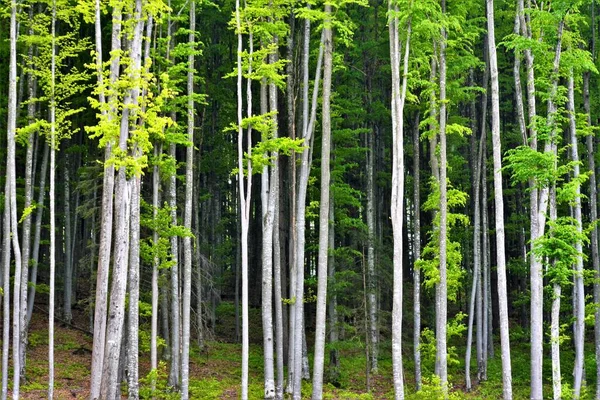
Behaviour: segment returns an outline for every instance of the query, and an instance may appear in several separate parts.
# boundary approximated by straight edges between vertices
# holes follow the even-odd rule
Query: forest
[[[598,67],[597,0],[7,0],[0,4],[0,133],[0,219],[1,399],[185,399],[600,399],[600,259],[598,229],[600,82]]]

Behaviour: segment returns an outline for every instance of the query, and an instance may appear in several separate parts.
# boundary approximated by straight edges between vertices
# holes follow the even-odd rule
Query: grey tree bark
[[[25,379],[26,351],[27,346],[28,326],[27,310],[28,306],[29,269],[31,250],[31,213],[27,213],[23,218],[22,233],[22,254],[20,308],[20,355],[21,377]],[[36,137],[35,133],[31,132],[28,137],[26,153],[25,169],[24,208],[26,210],[32,206],[34,174],[35,170],[34,157],[34,144]],[[28,88],[28,95],[30,100],[35,99],[37,88],[37,81],[33,73],[29,71],[27,84]],[[30,101],[27,106],[27,117],[29,123],[33,123],[35,119],[36,106],[34,102]],[[34,50],[31,44],[28,51],[28,57],[32,62]],[[31,9],[28,15],[32,16],[33,13]]]
[[[581,389],[584,378],[583,374],[584,362],[585,313],[585,298],[583,276],[583,250],[581,240],[575,241],[575,248],[578,253],[574,276],[574,285],[576,289],[575,306],[574,314],[575,318],[575,335],[574,339],[575,349],[574,381],[573,390],[574,398],[579,398],[581,393]],[[578,181],[580,174],[577,133],[576,128],[574,82],[573,69],[570,69],[568,83],[568,104],[571,150],[572,160],[574,164],[573,169],[573,179]],[[575,187],[574,215],[577,225],[577,229],[580,234],[582,233],[582,216],[581,193],[580,184]]]
[[[368,318],[368,333],[370,349],[370,354],[369,365],[370,373],[375,374],[378,370],[378,329],[377,310],[376,287],[375,256],[375,202],[374,177],[375,139],[371,136],[375,134],[376,130],[374,129],[367,139],[368,143],[368,149],[366,154],[367,160],[367,178],[367,194],[366,218],[367,226],[367,296]]]
[[[189,360],[190,338],[191,314],[191,291],[192,269],[192,238],[188,236],[183,237],[184,255],[183,290],[182,331],[182,343],[181,378],[181,399],[186,400],[189,398]],[[193,171],[194,165],[194,62],[194,52],[191,51],[188,57],[187,92],[188,92],[187,115],[188,119],[187,124],[187,131],[189,143],[186,150],[186,183],[185,196],[184,227],[191,232],[192,226],[192,202],[194,183]],[[191,0],[189,14],[190,22],[190,30],[188,40],[191,50],[195,49],[195,31],[196,27],[195,16],[195,0]]]
[[[315,340],[312,399],[322,399],[326,324],[326,314],[328,269],[329,219],[330,185],[331,178],[330,173],[331,127],[331,96],[333,61],[333,39],[331,21],[331,4],[325,3],[324,9],[325,15],[323,35],[324,47],[324,56],[322,110],[322,138],[320,208],[319,215],[319,243],[317,272],[318,276],[317,289],[317,304],[315,330]]]
[[[446,123],[447,114],[446,93],[446,45],[447,35],[445,27],[442,27],[439,58],[440,70],[439,86],[440,94],[439,122],[440,136],[440,177],[439,181],[440,189],[440,200],[439,255],[439,282],[436,297],[436,363],[444,397],[448,397],[447,351],[447,242],[447,166]],[[445,0],[442,0],[442,9],[445,14]]]
[[[98,261],[94,315],[94,339],[92,353],[90,392],[90,400],[95,400],[99,398],[106,343],[107,303],[109,274],[112,242],[113,220],[113,197],[115,181],[115,171],[113,163],[108,162],[112,157],[112,148],[114,144],[110,141],[106,145],[105,152],[100,237],[98,252]],[[114,7],[112,16],[113,22],[111,38],[111,50],[115,52],[111,59],[109,80],[112,85],[117,80],[119,73],[120,59],[118,55],[121,48],[121,31],[122,11],[120,7]],[[96,59],[98,84],[99,88],[104,88],[102,69],[102,52],[100,14],[100,1],[96,0],[95,7],[96,18],[95,25],[95,32],[97,59]],[[108,99],[111,110],[105,117],[111,120],[116,106],[114,95]],[[101,103],[106,102],[104,89],[100,89],[99,98]]]
[[[474,318],[475,314],[475,306],[478,301],[477,297],[480,297],[481,293],[479,289],[481,286],[481,248],[480,240],[481,236],[480,213],[480,192],[481,174],[483,159],[483,142],[486,137],[482,137],[479,143],[479,147],[473,172],[474,178],[474,197],[473,201],[474,207],[474,216],[473,224],[474,228],[473,239],[473,280],[472,282],[468,324],[467,343],[465,358],[465,383],[467,392],[472,390],[470,369],[472,342]],[[477,330],[478,340],[481,333],[482,324],[477,324]],[[478,344],[477,351],[478,358],[480,354],[480,349]]]
[[[40,173],[40,179],[38,197],[37,202],[38,206],[36,212],[36,218],[34,228],[34,237],[32,247],[32,266],[30,272],[30,281],[31,283],[27,297],[27,324],[29,324],[32,316],[36,290],[34,289],[37,282],[37,273],[38,267],[42,220],[44,209],[43,205],[45,201],[45,189],[47,172],[48,168],[49,148],[48,144],[44,142],[44,150],[42,158],[42,163]]]
[[[20,390],[21,360],[19,356],[21,341],[20,333],[21,329],[21,319],[20,315],[21,309],[21,277],[22,261],[20,243],[18,232],[16,177],[16,142],[17,96],[17,29],[16,12],[17,4],[14,0],[11,4],[9,60],[8,108],[7,129],[7,157],[6,176],[8,184],[8,189],[5,194],[9,199],[10,235],[12,242],[15,266],[14,272],[13,307],[13,333],[12,337],[13,353],[13,398],[18,399]],[[7,303],[10,297],[5,297]]]
[[[590,216],[590,220],[594,221],[598,219],[597,200],[597,187],[596,170],[594,154],[594,136],[589,134],[586,138],[586,144],[588,167],[590,174],[589,178],[590,182],[590,193],[589,198]],[[597,381],[595,396],[596,400],[600,399],[600,308],[595,308],[595,315],[594,330],[595,356],[597,363],[596,373]],[[591,229],[591,236],[590,245],[592,256],[592,264],[596,280],[600,277],[600,257],[598,247],[598,229],[595,224]],[[590,72],[584,73],[583,88],[584,107],[587,117],[588,126],[591,126],[590,87]],[[595,281],[593,291],[594,301],[596,304],[600,303],[600,284]],[[592,20],[595,20],[594,7],[592,2]],[[595,39],[592,48],[595,49]],[[594,50],[591,54],[595,54]]]
[[[70,323],[72,319],[72,309],[73,264],[71,248],[71,245],[73,238],[71,234],[71,203],[70,176],[69,171],[71,167],[69,161],[69,157],[65,153],[64,176],[63,186],[64,190],[64,232],[65,248],[64,275],[63,298],[63,317],[66,322]]]
[[[2,400],[7,399],[8,393],[9,359],[10,331],[10,258],[11,251],[10,234],[10,218],[9,213],[10,205],[8,196],[5,196],[3,219],[3,253],[2,257],[3,275],[3,330],[2,353],[2,383],[1,396]],[[5,193],[9,193],[8,181],[5,182]]]
[[[56,0],[54,0],[52,6],[52,28],[51,73],[51,90],[50,113],[50,178],[49,198],[50,206],[50,266],[49,289],[49,325],[48,329],[49,341],[48,347],[49,351],[48,358],[49,369],[48,378],[48,398],[53,400],[54,386],[54,320],[55,296],[56,242],[55,190],[56,152],[56,106],[54,97],[56,61],[56,31],[55,27],[56,17]]]
[[[413,216],[414,220],[413,232],[414,238],[413,248],[415,261],[421,257],[421,228],[420,171],[420,134],[419,125],[420,115],[418,111],[415,117],[413,140],[413,163],[414,179],[413,196],[414,212]],[[413,326],[413,352],[415,367],[415,383],[417,392],[421,389],[422,376],[420,342],[421,328],[421,270],[414,265],[413,268]]]
[[[120,396],[119,377],[118,368],[123,336],[125,313],[125,300],[129,262],[130,230],[131,206],[136,189],[132,187],[134,183],[126,177],[125,167],[119,167],[115,190],[115,202],[120,205],[116,210],[114,265],[112,275],[109,315],[106,336],[105,358],[103,365],[100,393],[101,399],[111,399]],[[121,151],[127,153],[130,127],[136,116],[135,108],[140,94],[139,80],[141,76],[142,45],[144,21],[142,17],[142,0],[136,0],[134,11],[130,18],[134,21],[133,37],[129,45],[131,64],[129,72],[129,78],[134,84],[124,98],[120,124],[119,146]],[[137,154],[137,149],[134,149],[134,158]]]
[[[236,0],[236,7],[235,12],[238,43],[237,50],[237,114],[238,136],[237,144],[238,156],[238,179],[240,203],[241,239],[241,256],[242,262],[241,269],[242,291],[242,362],[241,395],[242,400],[248,400],[249,327],[248,304],[248,235],[250,216],[252,176],[252,164],[249,158],[247,165],[247,184],[244,174],[244,134],[242,126],[243,116],[243,103],[242,82],[243,78],[242,59],[243,42],[240,12],[240,1]],[[250,82],[248,80],[248,115],[252,115],[252,102]],[[251,132],[249,128],[247,135],[247,153],[251,154]],[[252,52],[252,38],[250,38],[250,55]]]
[[[410,20],[407,24],[407,32],[403,63],[403,72],[402,79],[400,74],[401,48],[399,29],[398,4],[389,0],[388,5],[388,11],[395,14],[390,17],[389,26],[391,67],[392,71],[392,99],[391,103],[392,113],[392,176],[391,213],[393,236],[393,298],[392,321],[392,350],[393,378],[395,398],[399,400],[404,398],[404,390],[402,358],[402,307],[403,285],[403,238],[402,233],[404,205],[404,150],[403,146],[404,134],[403,126],[404,120],[403,115],[407,89],[408,69],[410,50],[411,27]]]
[[[136,175],[131,178],[131,203],[130,232],[128,278],[129,295],[127,344],[127,365],[128,399],[135,400],[139,398],[139,363],[138,359],[139,349],[139,301],[140,295],[139,291],[140,281],[140,208],[141,176]]]
[[[304,260],[306,211],[305,206],[311,160],[309,148],[303,150],[298,181],[296,204],[296,224],[294,228],[296,237],[296,263],[295,267],[296,271],[294,294],[294,310],[293,315],[294,319],[293,328],[290,332],[290,337],[293,337],[293,365],[292,378],[290,382],[294,400],[299,400],[301,395],[301,387],[302,371],[306,369],[303,365],[304,357],[303,344],[305,339],[304,324]],[[324,49],[322,36],[315,75],[310,112],[310,118],[308,112],[308,85],[309,71],[308,66],[310,30],[310,24],[308,19],[305,24],[305,41],[303,59],[304,98],[303,103],[303,137],[305,145],[311,144],[316,118],[316,112]]]
[[[334,252],[335,246],[335,220],[334,207],[335,197],[331,195],[329,214],[330,221],[329,238],[329,248],[328,269],[329,283],[334,287],[334,291],[331,294],[328,304],[329,323],[330,327],[329,332],[329,340],[331,347],[329,354],[329,382],[334,383],[339,382],[340,372],[340,367],[339,352],[336,345],[339,340],[338,313],[337,308],[337,294],[335,289],[336,275],[335,260]]]
[[[156,254],[153,260],[151,287],[152,285],[152,305],[151,328],[151,342],[150,347],[151,357],[151,365],[150,367],[152,371],[157,371],[158,363],[157,345],[158,327],[158,318],[159,312],[158,308],[159,298],[159,267],[160,261]],[[156,224],[156,222],[160,200],[159,194],[160,192],[160,176],[158,163],[155,163],[153,169],[153,181],[152,194],[153,218]],[[157,159],[158,155],[162,153],[162,145],[158,144],[154,146],[154,158]],[[157,246],[159,238],[157,230],[153,230],[153,244]],[[156,385],[156,379],[152,379],[150,388],[155,389]]]
[[[494,195],[495,213],[496,247],[497,280],[498,290],[499,323],[500,329],[503,384],[503,394],[505,400],[512,400],[512,383],[508,315],[508,301],[506,275],[504,222],[504,208],[502,184],[502,162],[500,131],[499,85],[494,24],[494,0],[487,0],[488,53],[489,57],[491,85],[492,125],[492,135]]]

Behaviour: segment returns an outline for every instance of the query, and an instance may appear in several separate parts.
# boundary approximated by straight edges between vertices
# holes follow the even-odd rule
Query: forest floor
[[[238,399],[241,371],[241,345],[231,342],[232,331],[220,325],[215,340],[209,340],[201,350],[194,342],[190,356],[190,399]],[[369,392],[367,386],[364,340],[353,339],[340,342],[340,375],[337,385],[327,384],[324,389],[324,399],[393,399],[391,347],[389,342],[381,343],[378,374],[369,377]],[[89,391],[92,339],[86,329],[57,323],[55,330],[55,399],[88,399]],[[21,399],[47,399],[48,350],[47,319],[39,313],[34,316],[30,332],[27,358],[26,381],[21,383]],[[453,383],[450,399],[499,399],[502,395],[501,361],[497,344],[497,355],[488,362],[488,380],[479,384],[475,378],[476,360],[472,361],[473,391],[466,393],[464,381],[464,346],[449,347],[451,362],[449,366],[450,379]],[[159,368],[157,388],[153,394],[150,388],[148,340],[147,335],[140,334],[140,399],[175,399],[179,397],[166,388],[167,367],[163,362]],[[529,355],[528,340],[513,337],[512,365],[514,399],[527,399],[529,388]],[[262,378],[263,364],[259,329],[251,330],[249,399],[262,399]],[[439,398],[439,390],[425,378],[423,391],[416,393],[413,381],[412,347],[403,348],[407,399],[418,399],[429,400]],[[571,352],[565,350],[563,358],[563,378],[570,382]],[[586,370],[591,379],[595,368],[593,347],[586,350]],[[424,349],[423,376],[432,376],[427,367],[432,363]],[[311,384],[305,381],[303,388],[303,398],[310,398]],[[73,321],[76,326],[86,326],[86,317],[81,316]],[[544,376],[551,377],[550,362],[546,359]],[[552,389],[549,380],[545,389],[549,397]],[[589,392],[593,391],[594,383],[588,380]],[[568,385],[565,385],[566,393],[568,399]],[[126,393],[125,383],[122,394]],[[219,332],[226,337],[219,337]]]

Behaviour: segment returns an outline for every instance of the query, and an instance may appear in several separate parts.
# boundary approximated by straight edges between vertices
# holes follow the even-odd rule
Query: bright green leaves
[[[463,214],[450,211],[456,208],[465,206],[468,197],[466,193],[448,185],[447,199],[448,211],[447,215],[448,223],[447,260],[447,268],[448,298],[454,302],[461,286],[462,278],[465,272],[461,267],[462,257],[460,243],[452,240],[451,229],[459,225],[469,226],[469,218]],[[439,217],[440,195],[439,186],[436,181],[432,180],[430,184],[432,191],[423,205],[424,211],[435,211],[434,224],[433,230],[430,234],[430,240],[424,248],[420,259],[415,262],[415,266],[423,271],[425,277],[424,281],[425,287],[432,288],[439,283]]]
[[[585,257],[585,255],[576,249],[576,243],[589,243],[589,239],[584,231],[580,233],[578,223],[574,218],[568,217],[561,217],[554,221],[548,221],[549,228],[544,236],[536,240],[533,247],[533,252],[547,267],[547,275],[552,282],[562,285],[569,285],[572,281],[573,271],[572,267],[577,261],[578,257]]]
[[[503,168],[510,170],[513,183],[520,182],[526,182],[530,179],[534,179],[537,186],[547,186],[556,180],[556,175],[554,171],[554,166],[556,162],[556,156],[551,152],[539,152],[530,148],[529,146],[521,146],[507,151],[504,161],[507,165]]]
[[[53,83],[50,68],[51,64],[52,50],[51,19],[49,14],[43,13],[33,13],[22,22],[26,27],[24,34],[19,35],[19,41],[28,48],[36,48],[30,57],[23,57],[22,62],[23,72],[32,75],[41,91],[41,96],[29,99],[22,105],[33,103],[44,105],[49,104],[53,92],[56,109],[56,140],[57,146],[62,139],[70,137],[79,130],[72,122],[74,116],[81,112],[84,108],[73,104],[74,99],[88,89],[88,82],[91,75],[78,63],[78,58],[91,47],[90,39],[78,37],[80,27],[79,16],[74,10],[74,3],[69,0],[61,0],[56,3],[57,11],[57,34],[54,41],[56,49],[55,55],[56,71],[56,77]],[[37,118],[17,131],[18,139],[21,143],[26,143],[31,133],[38,132],[49,137],[50,127],[45,118]]]
[[[181,225],[177,225],[172,223],[171,213],[172,209],[166,204],[156,210],[156,217],[153,216],[153,207],[142,200],[141,204],[142,210],[140,225],[158,233],[158,239],[155,243],[152,237],[148,237],[143,239],[140,244],[141,248],[140,254],[144,262],[151,265],[155,259],[159,261],[159,269],[170,268],[174,263],[171,252],[170,238],[174,236],[181,237],[193,237],[192,233]]]

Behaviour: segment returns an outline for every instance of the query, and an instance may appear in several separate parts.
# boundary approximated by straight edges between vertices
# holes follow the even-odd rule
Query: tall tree
[[[190,48],[190,52],[188,56],[187,90],[188,94],[187,111],[187,127],[188,143],[186,151],[186,182],[185,197],[184,226],[190,233],[192,226],[192,202],[194,183],[194,178],[193,174],[194,164],[194,116],[195,112],[194,105],[194,62],[196,18],[195,13],[195,0],[191,0],[189,14],[190,22],[190,27],[188,40]],[[192,239],[189,233],[183,238],[184,252],[183,292],[182,329],[182,348],[181,385],[182,399],[187,400],[189,397],[189,369],[191,312],[191,291],[192,269]]]
[[[390,56],[392,72],[392,99],[391,103],[392,115],[392,176],[391,213],[393,236],[393,295],[392,318],[392,346],[393,380],[396,399],[404,399],[404,393],[402,354],[402,307],[403,285],[403,242],[404,180],[404,150],[403,146],[404,136],[404,108],[407,90],[408,70],[410,49],[411,25],[409,19],[406,26],[407,32],[403,60],[401,60],[400,24],[399,10],[398,3],[391,0],[388,3],[390,47]],[[401,61],[403,66],[403,73],[401,79],[400,70]]]
[[[312,399],[322,399],[326,324],[326,303],[327,297],[329,229],[330,175],[331,125],[331,101],[333,58],[333,40],[331,20],[332,9],[330,4],[325,3],[324,9],[325,15],[323,35],[324,53],[322,113],[322,125],[321,184],[321,196],[319,204],[319,240],[318,263],[317,305],[315,339],[315,352],[313,374],[313,388]]]
[[[49,195],[50,207],[50,281],[49,314],[49,353],[48,357],[49,367],[48,397],[52,400],[54,389],[54,322],[55,280],[56,245],[55,208],[55,185],[56,155],[56,108],[54,88],[55,87],[56,65],[56,1],[53,1],[52,14],[52,39],[51,62],[51,93],[50,116],[50,191]]]
[[[500,128],[499,82],[495,35],[494,0],[487,0],[488,51],[491,83],[492,127],[492,133],[494,196],[495,214],[496,249],[499,319],[501,342],[503,385],[503,395],[506,400],[512,399],[512,381],[509,334],[508,313],[508,303],[505,254],[504,209],[504,203],[502,185],[502,164]]]
[[[447,360],[447,265],[447,153],[446,135],[447,115],[446,90],[446,78],[447,72],[446,59],[447,37],[446,26],[441,27],[441,38],[439,42],[439,99],[440,103],[439,110],[440,159],[439,164],[440,169],[439,182],[440,201],[439,244],[439,282],[436,295],[436,365],[444,397],[447,397],[448,385]],[[442,12],[446,14],[446,0],[442,0]]]

